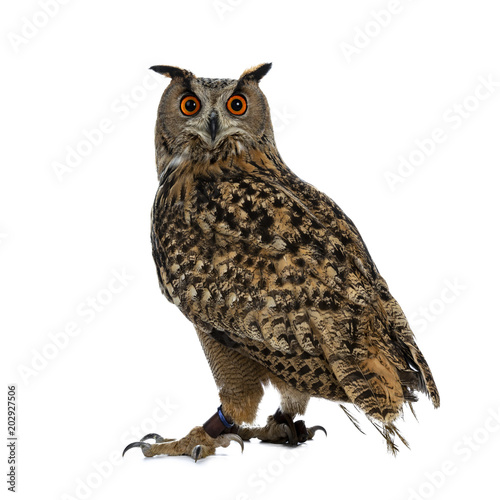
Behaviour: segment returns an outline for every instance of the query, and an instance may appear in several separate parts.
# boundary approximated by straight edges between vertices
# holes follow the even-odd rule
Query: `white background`
[[[229,0],[157,1],[70,1],[50,7],[51,18],[44,14],[40,1],[3,2],[2,23],[0,242],[3,415],[8,384],[18,384],[18,499],[174,498],[244,499],[321,497],[395,499],[495,497],[498,493],[500,398],[498,387],[498,188],[500,113],[500,8],[495,0],[307,1]],[[144,459],[139,450],[131,450],[124,460],[116,458],[126,444],[153,430],[167,437],[180,437],[207,419],[218,405],[217,391],[192,325],[160,294],[149,241],[149,214],[156,188],[153,135],[157,104],[168,80],[154,79],[146,68],[155,64],[179,65],[205,77],[238,77],[245,68],[271,60],[273,68],[260,84],[270,102],[280,152],[290,168],[334,198],[358,226],[384,278],[410,318],[420,346],[433,370],[443,401],[437,412],[424,396],[416,406],[419,423],[409,413],[399,427],[412,446],[393,458],[374,428],[360,415],[366,437],[357,431],[333,402],[313,400],[305,417],[307,424],[323,424],[330,433],[295,449],[250,442],[241,455],[236,444],[195,465],[189,457]],[[60,174],[70,148],[86,152],[79,164]],[[277,396],[271,390],[261,405],[260,422],[278,406]],[[7,448],[2,446],[2,490],[6,492]],[[401,157],[420,164],[397,173]],[[417,151],[416,140],[427,145],[427,157]],[[387,172],[401,176],[391,190]],[[100,311],[89,312],[93,297]],[[86,143],[86,132],[99,144]],[[104,123],[105,133],[91,132]],[[442,143],[429,143],[435,133]],[[113,273],[123,275],[120,287]]]

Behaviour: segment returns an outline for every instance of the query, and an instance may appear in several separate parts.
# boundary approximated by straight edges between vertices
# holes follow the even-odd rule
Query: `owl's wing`
[[[198,183],[191,198],[182,206],[191,227],[194,248],[176,257],[185,276],[175,278],[175,268],[169,275],[169,281],[177,279],[173,299],[190,318],[227,334],[234,342],[245,338],[260,343],[272,352],[299,356],[303,353],[324,358],[351,401],[377,420],[388,423],[397,416],[405,399],[412,401],[412,389],[427,391],[437,405],[437,391],[426,363],[414,341],[404,315],[377,271],[358,232],[349,219],[330,207],[318,196],[315,205],[302,200],[290,188],[276,180],[245,176],[225,182],[206,181]]]

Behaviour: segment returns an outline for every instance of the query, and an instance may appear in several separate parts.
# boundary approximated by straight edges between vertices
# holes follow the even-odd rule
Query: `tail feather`
[[[423,355],[415,344],[409,347],[411,351],[416,364],[418,365],[419,372],[423,378],[424,382],[424,387],[422,391],[429,396],[435,408],[438,408],[440,405],[440,398],[439,393],[434,380],[430,369]]]
[[[404,446],[410,449],[409,443],[407,441],[401,434],[395,425],[391,423],[380,424],[379,422],[374,421],[370,419],[371,423],[384,438],[386,441],[387,446],[387,450],[395,456],[399,450],[399,449],[395,442],[395,438],[396,436],[400,439]]]
[[[344,412],[354,426],[363,434],[365,434],[365,433],[362,429],[358,421],[347,409],[343,404],[339,404],[340,407]]]
[[[350,335],[325,336],[321,345],[332,370],[341,386],[353,404],[364,412],[371,423],[384,438],[389,452],[396,454],[399,449],[394,440],[398,438],[406,447],[410,447],[393,422],[402,415],[405,402],[414,415],[412,403],[418,400],[416,392],[420,392],[428,396],[436,408],[440,405],[439,394],[430,369],[415,342],[414,337],[402,310],[396,301],[391,297],[388,301],[375,301],[371,309],[367,308],[358,318],[347,318],[345,331]],[[358,422],[342,407],[355,426],[360,430]],[[317,327],[318,332],[329,330]]]
[[[422,353],[416,344],[414,335],[401,308],[395,299],[392,297],[383,306],[387,313],[388,321],[388,328],[392,342],[386,342],[384,347],[395,348],[402,363],[398,368],[400,378],[402,385],[426,395],[430,398],[435,408],[439,407],[440,403],[440,399],[438,391],[430,369]]]

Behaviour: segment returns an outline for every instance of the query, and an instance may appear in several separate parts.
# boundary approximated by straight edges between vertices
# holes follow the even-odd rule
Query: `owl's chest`
[[[187,314],[197,311],[196,316],[201,318],[203,309],[223,300],[227,288],[237,284],[249,289],[262,277],[262,267],[268,264],[268,259],[261,255],[264,251],[259,244],[272,239],[269,235],[268,212],[263,209],[255,211],[261,202],[256,189],[247,184],[238,183],[231,179],[214,182],[199,182],[192,191],[186,191],[185,196],[174,203],[165,203],[156,212],[153,218],[153,250],[161,286],[167,298]],[[257,263],[263,264],[256,270]]]
[[[199,208],[193,196],[189,194],[182,199],[177,199],[173,203],[167,200],[153,211],[151,235],[154,259],[156,264],[160,286],[163,292],[169,300],[184,310],[190,307],[191,301],[197,296],[203,293],[203,288],[208,279],[213,272],[213,262],[214,246],[209,244],[209,234],[201,229],[196,221],[199,217]]]

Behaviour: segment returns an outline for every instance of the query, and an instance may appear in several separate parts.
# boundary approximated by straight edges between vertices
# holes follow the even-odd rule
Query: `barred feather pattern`
[[[414,339],[403,312],[388,290],[354,224],[330,198],[296,176],[281,160],[272,138],[264,136],[257,141],[243,143],[231,138],[211,156],[197,155],[195,146],[159,170],[162,174],[152,213],[152,245],[162,291],[192,322],[219,342],[256,361],[289,385],[310,395],[355,405],[364,411],[391,444],[397,431],[392,423],[401,413],[404,402],[416,401],[415,390],[428,394],[435,406],[439,406],[439,395],[430,370]],[[160,142],[158,155],[169,162],[168,145]]]

